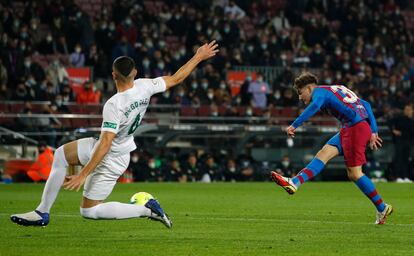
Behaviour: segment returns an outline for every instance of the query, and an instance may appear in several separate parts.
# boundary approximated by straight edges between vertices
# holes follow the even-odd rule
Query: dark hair
[[[121,75],[125,78],[129,77],[128,76],[135,67],[135,63],[133,59],[127,56],[119,56],[121,57],[116,58],[113,63],[113,70],[120,74]]]
[[[310,84],[317,84],[318,82],[317,76],[313,74],[308,72],[304,72],[297,77],[294,82],[294,89],[299,90]]]

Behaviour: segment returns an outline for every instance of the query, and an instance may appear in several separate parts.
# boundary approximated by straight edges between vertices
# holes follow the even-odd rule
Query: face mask
[[[321,50],[317,49],[319,50],[315,50],[316,55],[317,54],[320,54],[321,52]]]
[[[112,23],[109,27],[110,30],[113,31],[115,30],[115,25],[113,24]]]
[[[150,162],[149,165],[150,168],[153,169],[155,168],[155,162]]]
[[[197,89],[198,88],[198,84],[195,82],[194,81],[191,85],[191,86],[193,89]]]
[[[149,48],[153,47],[153,42],[149,40],[145,42],[145,45]]]
[[[208,33],[206,34],[210,36],[212,33],[212,29],[207,29],[206,33]]]
[[[183,97],[184,95],[184,93],[185,92],[181,91],[178,93],[179,97]]]
[[[164,48],[166,44],[164,41],[160,41],[159,44],[160,48]]]
[[[125,22],[126,25],[130,26],[132,23],[131,19],[126,19]]]
[[[36,24],[32,24],[31,27],[34,31],[35,30],[37,29],[37,25]]]
[[[20,35],[20,37],[24,39],[28,37],[28,34],[26,32],[22,32]]]
[[[181,15],[177,14],[175,16],[176,19],[180,19],[181,17]]]
[[[286,167],[284,168],[288,167],[290,162],[285,160],[286,161],[283,161],[281,162],[282,166]]]
[[[159,63],[157,64],[158,68],[163,69],[164,69],[165,65],[165,64],[161,62],[162,63]]]
[[[246,80],[250,82],[252,79],[252,77],[251,76],[247,76],[246,79]]]
[[[280,99],[281,95],[279,91],[278,91],[274,93],[274,98],[276,99]]]
[[[103,30],[105,30],[107,28],[107,24],[105,23],[103,24],[102,24],[100,28]]]
[[[179,51],[182,57],[183,56],[186,54],[186,50],[184,49],[180,49],[180,51]]]
[[[148,67],[150,63],[148,60],[143,60],[143,65],[144,67]]]
[[[200,32],[202,28],[201,25],[197,25],[196,27],[196,31],[199,32]]]
[[[77,12],[76,17],[79,18],[83,15],[82,14],[81,12]]]
[[[80,53],[81,52],[81,48],[78,47],[75,49],[76,53]]]
[[[267,44],[263,43],[262,45],[261,43],[261,48],[264,50],[268,49],[267,48]]]
[[[231,167],[230,169],[229,167],[229,171],[234,173],[236,171],[235,167]]]
[[[333,81],[329,78],[325,79],[325,81],[326,84],[331,84],[332,82]]]
[[[224,90],[224,89],[228,88],[227,87],[225,83],[221,83],[220,86],[220,88]]]
[[[335,53],[337,55],[341,55],[341,50],[336,50]]]
[[[224,30],[225,33],[229,33],[230,32],[230,28],[229,27],[225,27]]]
[[[207,95],[210,100],[213,99],[214,95],[213,93],[208,93]]]
[[[52,36],[47,36],[46,39],[47,42],[51,42],[52,40]]]
[[[210,115],[214,116],[218,116],[218,112],[215,111],[210,113],[212,114]]]
[[[61,101],[63,100],[56,100],[56,104],[57,106],[61,106],[63,102]]]
[[[249,52],[252,52],[254,50],[254,46],[249,45],[247,48]]]
[[[24,64],[26,67],[30,67],[31,63],[30,61],[25,61]]]
[[[343,66],[343,67],[345,70],[349,70],[350,66],[348,63],[345,63]]]
[[[246,111],[246,115],[248,116],[252,116],[252,111],[253,110],[249,109],[247,110]]]
[[[241,103],[241,98],[239,97],[236,98],[236,103],[239,104]]]
[[[262,77],[258,77],[257,80],[258,82],[262,82],[263,80],[263,78]]]
[[[170,94],[170,93],[171,92],[167,91],[163,94],[165,98],[169,98]]]
[[[202,84],[203,89],[207,89],[208,87],[208,83],[204,82]]]
[[[131,161],[134,163],[138,162],[139,158],[140,157],[134,156],[132,158],[131,156]]]

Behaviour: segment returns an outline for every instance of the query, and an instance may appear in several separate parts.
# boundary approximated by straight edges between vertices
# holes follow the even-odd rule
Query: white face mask
[[[220,88],[224,90],[224,89],[228,88],[227,87],[225,83],[221,83],[220,86]]]
[[[210,100],[213,99],[214,95],[213,93],[208,93],[208,95],[207,95]]]
[[[134,163],[138,162],[139,158],[140,157],[134,156],[132,158],[131,156],[131,161]]]
[[[285,168],[288,167],[290,162],[285,160],[286,161],[282,161],[281,163]]]
[[[153,169],[157,166],[156,165],[155,162],[150,162],[149,165],[150,168]]]

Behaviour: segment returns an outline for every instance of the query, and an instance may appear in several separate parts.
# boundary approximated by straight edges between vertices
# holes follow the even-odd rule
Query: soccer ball
[[[151,199],[154,199],[154,197],[150,194],[146,192],[138,192],[131,197],[130,202],[131,204],[144,205]]]

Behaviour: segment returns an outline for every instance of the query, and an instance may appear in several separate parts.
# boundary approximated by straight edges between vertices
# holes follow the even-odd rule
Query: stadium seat
[[[6,103],[0,103],[0,113],[8,113],[9,111],[9,105]]]
[[[196,108],[188,106],[182,106],[181,109],[181,114],[179,115],[184,116],[197,116],[197,112]]]
[[[201,116],[210,116],[211,112],[211,110],[210,106],[206,105],[202,105],[204,106],[200,106],[198,110],[198,115]]]
[[[89,123],[87,118],[76,118],[72,119],[72,126],[75,128],[84,128],[89,127]]]
[[[79,114],[84,113],[83,106],[81,105],[67,105],[67,106],[69,109],[70,113],[75,114]]]

